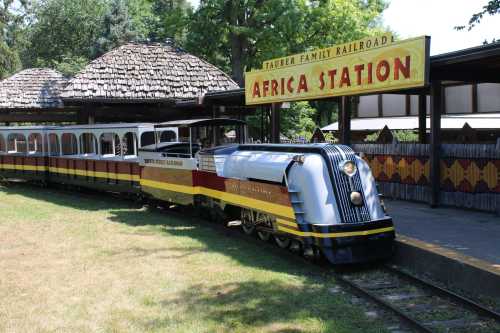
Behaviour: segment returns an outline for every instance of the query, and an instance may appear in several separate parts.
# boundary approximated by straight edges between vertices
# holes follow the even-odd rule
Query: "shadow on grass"
[[[318,332],[380,332],[381,328],[366,320],[354,307],[348,305],[340,298],[333,297],[322,285],[311,283],[307,288],[289,285],[275,279],[267,282],[252,281],[222,284],[208,288],[203,284],[196,285],[184,292],[176,299],[172,300],[160,301],[158,305],[168,307],[173,305],[181,307],[184,312],[196,314],[198,321],[212,323],[227,332],[243,332],[250,327],[257,332],[264,331],[285,333],[314,331]],[[145,330],[170,330],[176,323],[171,313],[142,323]]]
[[[383,332],[379,322],[374,322],[367,319],[359,308],[351,305],[337,292],[328,289],[335,286],[330,275],[312,264],[305,263],[301,264],[294,258],[294,254],[278,249],[270,244],[234,236],[239,230],[224,229],[213,225],[209,222],[194,218],[148,210],[132,211],[114,210],[111,220],[133,226],[153,226],[166,235],[198,240],[202,244],[201,248],[192,247],[178,248],[182,254],[159,258],[165,259],[182,258],[205,252],[221,253],[236,261],[239,265],[296,276],[303,282],[299,286],[283,281],[266,279],[262,283],[257,277],[251,281],[222,284],[208,288],[202,283],[193,286],[179,295],[177,299],[166,299],[155,305],[168,309],[181,308],[183,313],[192,313],[197,321],[215,325],[205,331],[246,332],[250,326],[255,332],[264,331],[285,333],[304,332]],[[169,311],[161,311],[165,314],[151,320],[139,321],[145,331],[173,331],[179,326],[179,319]]]
[[[41,188],[24,184],[1,186],[0,190],[12,195],[20,195],[81,210],[83,214],[87,211],[108,210],[112,222],[125,224],[137,228],[138,233],[146,236],[160,234],[197,240],[201,246],[184,246],[149,250],[134,246],[125,251],[104,253],[112,256],[124,254],[124,258],[157,254],[159,258],[164,260],[184,258],[202,253],[219,253],[227,256],[241,265],[267,271],[282,273],[298,277],[293,284],[285,280],[271,280],[262,274],[250,281],[234,282],[209,287],[202,283],[193,286],[175,295],[176,299],[167,298],[151,305],[167,309],[153,319],[137,318],[144,331],[175,331],[180,325],[190,329],[190,320],[195,327],[199,322],[214,326],[202,331],[234,331],[245,332],[250,328],[256,331],[267,331],[285,333],[316,331],[323,332],[381,332],[380,323],[368,321],[360,308],[352,306],[337,292],[332,293],[329,289],[334,285],[330,277],[323,271],[311,264],[300,264],[293,256],[267,243],[235,236],[236,230],[226,229],[212,225],[208,222],[176,212],[171,214],[155,209],[147,209],[136,203],[111,197],[107,194],[95,192],[79,193],[48,188]],[[180,320],[171,310],[172,306],[185,314]],[[186,314],[192,314],[184,321]]]
[[[20,195],[39,200],[59,205],[87,211],[93,211],[113,209],[134,208],[140,208],[139,204],[133,201],[127,201],[120,198],[117,200],[110,200],[118,197],[114,194],[94,191],[85,189],[71,190],[66,190],[55,187],[44,187],[22,182],[9,182],[0,184],[0,191],[12,195]]]

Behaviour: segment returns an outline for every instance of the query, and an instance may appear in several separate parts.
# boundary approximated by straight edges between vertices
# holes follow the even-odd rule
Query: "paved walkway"
[[[440,208],[432,209],[425,204],[386,199],[385,202],[388,210],[388,214],[392,216],[395,224],[397,233],[459,252],[469,256],[484,260],[495,265],[500,265],[500,217],[492,214],[449,208]]]

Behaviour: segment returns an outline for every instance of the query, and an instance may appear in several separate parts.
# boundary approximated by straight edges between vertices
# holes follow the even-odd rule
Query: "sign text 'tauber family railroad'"
[[[245,78],[245,86],[246,104],[261,104],[288,101],[317,99],[337,96],[373,93],[425,86],[428,81],[428,63],[430,38],[425,36],[401,41],[394,41],[390,34],[368,38],[353,42],[276,59],[265,61],[261,70],[247,72]]]

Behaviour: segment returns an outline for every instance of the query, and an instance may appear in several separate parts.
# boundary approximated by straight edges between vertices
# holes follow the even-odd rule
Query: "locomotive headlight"
[[[350,177],[354,176],[356,174],[357,170],[356,164],[352,161],[342,161],[339,166],[341,171],[345,174]]]
[[[356,191],[352,191],[350,195],[350,199],[352,203],[353,204],[357,206],[361,206],[363,203],[363,201],[361,193]]]

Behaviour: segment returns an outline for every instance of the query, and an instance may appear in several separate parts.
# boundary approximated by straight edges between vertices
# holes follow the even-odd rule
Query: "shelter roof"
[[[59,108],[64,107],[60,96],[63,89],[67,84],[68,80],[63,74],[48,68],[29,68],[21,71],[1,81],[0,82],[0,109],[38,109]]]
[[[431,80],[447,80],[467,82],[500,82],[499,76],[500,68],[500,44],[499,42],[484,45],[432,56],[430,59],[431,71]]]
[[[113,50],[94,60],[72,79],[63,94],[64,101],[81,102],[114,103],[155,103],[166,102],[203,96],[207,91],[221,91],[238,88],[237,84],[221,70],[197,57],[173,46],[158,43],[148,44],[129,43]]]
[[[186,127],[207,126],[214,126],[237,125],[242,125],[247,123],[242,120],[226,118],[215,118],[211,119],[207,118],[205,119],[196,119],[178,120],[166,122],[161,123],[156,125],[155,127]]]
[[[356,118],[351,120],[351,131],[377,131],[382,129],[387,125],[390,130],[415,130],[419,128],[417,116],[406,116],[402,117],[368,118]],[[483,113],[479,114],[449,115],[442,115],[441,120],[441,128],[445,130],[462,129],[466,122],[471,127],[475,129],[500,129],[500,113]],[[323,131],[338,131],[338,121],[322,128]],[[428,130],[430,127],[430,120],[428,116],[425,123]]]

